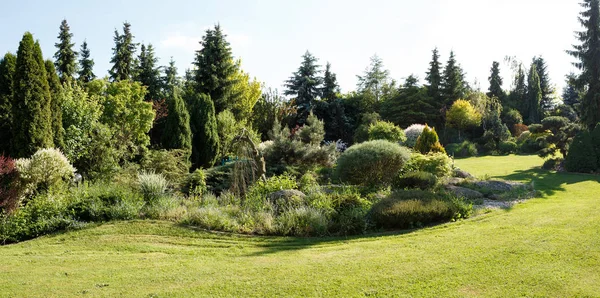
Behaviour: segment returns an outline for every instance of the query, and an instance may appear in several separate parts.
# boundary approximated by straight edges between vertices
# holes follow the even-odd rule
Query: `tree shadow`
[[[583,182],[592,181],[600,183],[600,176],[598,175],[573,173],[560,173],[558,172],[545,170],[538,167],[525,170],[519,170],[507,175],[500,175],[492,176],[490,178],[526,182],[533,183],[534,189],[542,194],[542,197],[547,197],[566,190],[564,186]]]

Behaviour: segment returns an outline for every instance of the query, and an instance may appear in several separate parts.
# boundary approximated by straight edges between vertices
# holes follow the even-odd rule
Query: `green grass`
[[[497,297],[536,296],[569,297],[600,296],[600,177],[587,175],[551,173],[534,168],[542,165],[542,160],[533,156],[506,156],[456,160],[458,166],[477,175],[534,182],[544,197],[531,200],[507,210],[499,210],[467,220],[420,230],[352,238],[312,239],[255,237],[210,233],[177,226],[167,222],[141,221],[111,223],[83,230],[50,236],[14,245],[0,247],[0,296],[32,297],[107,296],[161,297],[170,296],[342,296]]]

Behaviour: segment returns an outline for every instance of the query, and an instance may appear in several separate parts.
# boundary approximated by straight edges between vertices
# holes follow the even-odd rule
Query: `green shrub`
[[[322,236],[326,234],[328,226],[328,218],[320,211],[311,207],[301,206],[303,207],[293,208],[285,211],[276,219],[278,234],[286,236],[297,236],[301,237],[314,236]]]
[[[197,169],[192,173],[188,174],[183,186],[183,191],[186,195],[191,196],[201,196],[207,192],[207,186],[205,174],[202,169]]]
[[[444,153],[432,153],[425,155],[418,153],[413,153],[410,160],[407,163],[404,169],[403,173],[416,172],[426,172],[431,173],[438,177],[444,177],[452,175],[452,162],[451,158]]]
[[[188,225],[197,226],[209,230],[213,230],[235,232],[239,231],[239,226],[236,220],[229,215],[226,211],[226,207],[219,207],[209,206],[189,211],[182,221],[183,224]]]
[[[318,182],[317,181],[316,173],[312,172],[307,172],[301,176],[298,182],[299,182],[299,188],[302,192],[307,193],[309,193],[315,191],[319,186]]]
[[[392,142],[396,142],[401,143],[407,140],[403,130],[399,127],[390,122],[384,121],[377,121],[369,126],[368,132],[369,140],[386,140]]]
[[[597,160],[597,168],[600,169],[600,122],[591,133],[592,143]]]
[[[171,211],[176,209],[180,206],[180,202],[176,198],[172,196],[163,196],[149,204],[145,204],[141,211],[142,214],[141,217],[149,219],[164,220],[173,220],[180,219],[177,217],[181,217],[181,213],[179,216],[174,215]]]
[[[423,154],[431,153],[446,153],[444,147],[440,144],[438,136],[434,128],[430,128],[427,126],[425,126],[415,145],[415,150]]]
[[[410,157],[409,149],[382,139],[376,141],[371,141],[352,146],[339,157],[336,169],[336,175],[342,182],[357,185],[361,185],[371,187],[389,185],[394,176],[389,173],[395,173],[401,170]]]
[[[152,172],[163,175],[167,180],[175,185],[180,185],[187,176],[190,165],[189,158],[189,153],[187,150],[151,150],[145,154],[141,162],[141,169],[147,172]]]
[[[583,131],[576,136],[571,145],[565,160],[565,167],[567,171],[572,172],[589,173],[598,169],[597,164],[597,157],[595,153],[591,135],[588,131]]]
[[[542,168],[546,170],[552,170],[550,171],[557,170],[558,170],[561,165],[564,161],[564,159],[562,158],[552,158],[546,160],[543,165]]]
[[[207,192],[211,192],[217,195],[221,194],[222,192],[231,188],[233,167],[235,166],[235,162],[231,162],[221,166],[214,167],[204,170],[206,184],[207,188]]]
[[[381,228],[396,229],[404,229],[424,226],[430,224],[444,222],[468,217],[472,211],[472,206],[459,199],[443,195],[417,190],[412,190],[408,191],[399,191],[395,192],[390,196],[374,205],[370,212],[370,216],[376,226]]]
[[[533,154],[538,152],[543,149],[539,142],[537,140],[537,136],[538,138],[539,134],[533,134],[529,131],[525,131],[518,137],[517,142],[517,143],[519,147],[518,149],[520,153],[527,154]]]
[[[49,149],[41,149],[34,153],[30,159],[20,159],[16,161],[16,167],[23,184],[26,188],[27,194],[34,194],[41,191],[46,191],[52,188],[59,188],[70,181],[73,177],[75,172],[75,168],[70,163],[60,150],[51,148]]]
[[[298,187],[296,180],[291,175],[287,175],[283,174],[285,175],[275,176],[267,179],[267,181],[263,181],[259,180],[249,189],[246,195],[245,205],[253,209],[253,210],[257,210],[265,208],[268,201],[267,198],[269,194],[282,190],[288,190],[297,189]]]
[[[102,222],[114,220],[130,220],[138,217],[144,204],[144,200],[141,194],[127,187],[121,185],[109,184],[99,184],[89,185],[85,184],[79,186],[71,191],[67,197],[68,201],[68,207],[74,219],[84,222]]]
[[[462,157],[470,157],[477,156],[478,152],[476,144],[473,143],[469,141],[464,141],[461,143],[456,143],[447,145],[446,148],[447,153],[451,155],[452,156],[461,158]]]
[[[437,183],[437,178],[434,174],[427,172],[418,171],[416,172],[411,172],[398,176],[394,181],[392,185],[392,189],[416,189],[416,188],[424,190],[428,189],[432,189]]]
[[[407,139],[404,143],[407,147],[412,148],[414,148],[416,144],[417,140],[422,133],[425,127],[425,125],[419,124],[414,124],[410,126],[404,131]]]
[[[501,154],[513,154],[517,152],[518,150],[518,146],[515,142],[509,141],[504,141],[499,143],[498,148]]]
[[[162,196],[166,194],[169,184],[165,177],[161,174],[158,174],[150,172],[143,172],[138,175],[138,180],[139,188],[146,202],[152,203],[158,199]]]

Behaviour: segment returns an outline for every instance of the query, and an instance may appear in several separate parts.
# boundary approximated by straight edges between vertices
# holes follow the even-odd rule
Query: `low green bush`
[[[369,212],[371,220],[377,227],[389,229],[402,229],[420,227],[431,224],[444,222],[468,217],[472,211],[472,205],[468,204],[461,200],[444,194],[439,194],[418,190],[410,190],[406,191],[397,191],[388,197],[375,204]]]
[[[542,167],[542,168],[546,170],[558,170],[559,166],[563,163],[564,159],[562,158],[552,158],[545,160],[545,161]]]
[[[498,148],[501,154],[512,154],[517,153],[519,147],[515,142],[509,141],[503,141],[499,143]]]
[[[589,173],[597,170],[597,159],[594,148],[591,135],[589,132],[585,131],[577,134],[572,143],[565,159],[565,169],[570,172]]]
[[[421,134],[418,138],[415,145],[414,149],[419,152],[423,154],[434,153],[446,153],[445,148],[441,144],[437,133],[434,128],[430,128],[426,125]]]
[[[276,219],[277,230],[280,235],[305,237],[312,236],[322,236],[327,233],[328,223],[328,219],[322,211],[309,207],[304,206],[296,208],[292,208],[285,211]]]
[[[245,206],[246,206],[253,210],[258,210],[266,208],[268,203],[268,195],[281,190],[290,190],[297,189],[298,185],[294,177],[290,175],[281,175],[269,178],[265,181],[259,180],[250,188],[246,194],[245,201]]]
[[[138,192],[124,186],[112,184],[98,184],[90,185],[84,184],[72,190],[66,197],[68,201],[68,209],[75,220],[85,222],[102,222],[114,220],[131,220],[139,217],[141,210],[145,205],[143,196]]]
[[[169,182],[177,186],[181,184],[187,176],[190,165],[189,158],[190,153],[187,150],[178,150],[149,150],[145,155],[141,161],[141,169],[147,172],[152,172],[163,175]]]
[[[444,153],[430,153],[425,155],[418,153],[413,153],[410,160],[407,163],[402,173],[417,172],[427,172],[432,174],[438,177],[446,177],[452,175],[452,162],[451,158]]]
[[[352,146],[339,157],[336,169],[336,176],[341,182],[370,187],[379,187],[389,185],[394,176],[389,173],[395,173],[402,169],[410,157],[410,153],[408,149],[397,144],[383,140],[371,141]]]
[[[182,224],[196,226],[209,230],[213,230],[233,232],[237,232],[239,229],[239,225],[236,220],[229,215],[225,207],[208,206],[206,207],[199,208],[189,211],[187,215],[181,220]]]
[[[478,152],[476,144],[473,143],[469,141],[463,141],[462,143],[458,143],[450,144],[446,146],[446,150],[449,155],[460,158],[465,157],[470,157],[477,156]]]
[[[437,178],[434,174],[427,172],[418,171],[416,172],[411,172],[398,176],[394,181],[392,185],[392,189],[420,189],[425,190],[434,188],[437,183]]]
[[[369,140],[386,140],[391,142],[395,142],[402,143],[407,139],[403,130],[399,127],[390,122],[386,121],[377,121],[369,126],[368,130]]]
[[[201,169],[197,169],[192,173],[188,174],[183,185],[182,189],[185,194],[189,196],[201,196],[207,192],[207,186],[205,172]]]

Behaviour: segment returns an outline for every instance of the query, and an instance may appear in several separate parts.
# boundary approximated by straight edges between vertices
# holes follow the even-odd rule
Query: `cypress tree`
[[[72,81],[76,72],[77,62],[77,53],[73,49],[74,45],[71,41],[73,35],[70,31],[70,27],[68,24],[65,18],[61,23],[60,27],[60,31],[58,36],[59,42],[54,45],[58,49],[54,56],[56,60],[55,65],[60,77],[61,84],[68,81]]]
[[[13,82],[16,64],[16,55],[7,52],[0,61],[0,155],[6,154],[6,155],[10,153],[10,145],[12,141],[12,112],[13,90]]]
[[[449,59],[444,70],[442,82],[442,93],[446,106],[451,106],[456,100],[461,99],[465,97],[467,91],[466,84],[464,80],[464,73],[461,67],[458,65],[453,51],[451,51]]]
[[[300,66],[285,83],[286,90],[283,94],[295,97],[295,103],[297,110],[296,123],[303,126],[306,122],[308,116],[314,107],[315,101],[320,96],[322,79],[319,75],[320,71],[319,70],[320,66],[317,63],[318,59],[309,52],[307,51],[303,56],[303,60]]]
[[[526,118],[528,115],[527,104],[527,100],[526,98],[527,94],[527,90],[526,77],[525,72],[521,64],[520,64],[515,74],[514,81],[514,89],[509,93],[507,105],[508,107],[516,109],[522,115]]]
[[[215,110],[217,114],[228,108],[227,103],[230,96],[232,96],[232,88],[235,83],[232,79],[232,76],[236,70],[229,42],[226,40],[226,36],[222,31],[220,25],[215,25],[214,29],[208,29],[201,42],[202,49],[196,52],[196,57],[194,63],[196,67],[195,75],[196,89],[198,93],[209,95],[214,104]]]
[[[486,95],[491,98],[496,97],[500,102],[504,103],[505,99],[505,94],[502,88],[503,81],[500,73],[499,62],[494,61],[491,69],[491,74],[488,79],[490,84],[489,91]]]
[[[80,68],[78,73],[80,82],[87,83],[97,78],[93,71],[94,64],[94,60],[90,58],[90,51],[88,47],[87,41],[84,41],[81,47],[80,53],[81,59],[79,60]]]
[[[528,124],[540,123],[542,115],[541,106],[542,95],[542,91],[540,85],[540,80],[535,63],[532,63],[528,77],[527,98],[527,116]]]
[[[159,100],[161,96],[160,92],[161,90],[160,69],[155,65],[159,60],[155,57],[154,48],[150,43],[147,47],[143,44],[141,46],[140,54],[138,57],[139,65],[137,66],[136,77],[136,81],[139,81],[143,85],[147,87],[147,91],[145,98],[146,101],[154,101]]]
[[[51,97],[51,111],[52,123],[53,141],[55,146],[60,148],[64,148],[64,130],[62,124],[62,101],[61,95],[63,87],[62,86],[54,64],[51,60],[46,60],[45,64],[45,68]]]
[[[192,169],[196,169],[201,167],[208,168],[213,166],[216,162],[219,151],[219,140],[215,110],[213,102],[208,95],[195,93],[187,100],[191,103],[189,107],[190,113],[190,126],[192,134],[192,153],[191,157],[192,165]]]
[[[441,86],[442,82],[441,71],[441,64],[439,61],[439,53],[437,48],[434,48],[432,56],[432,60],[429,65],[429,70],[427,71],[425,79],[428,84],[426,85],[427,91],[428,96],[432,97],[436,102],[440,101],[441,95]]]
[[[132,72],[134,71],[134,56],[137,44],[133,43],[133,39],[134,37],[131,32],[131,23],[125,22],[123,26],[123,34],[121,34],[115,29],[115,34],[114,38],[115,46],[113,49],[113,56],[110,62],[114,65],[109,72],[112,80],[114,81],[131,79]]]
[[[168,99],[168,115],[166,118],[165,130],[162,136],[162,144],[164,149],[183,149],[190,153],[192,149],[192,136],[190,126],[190,117],[184,102],[180,94],[178,87],[172,86],[172,90]]]
[[[19,119],[19,121],[13,121],[13,129],[14,135],[12,151],[15,158],[28,157],[34,153],[37,149],[53,147],[53,138],[51,120],[51,99],[48,82],[45,69],[45,65],[39,43],[34,42],[32,34],[27,31],[21,40],[17,54],[16,68],[13,87],[14,92],[12,109],[13,113],[13,119]]]
[[[573,50],[566,51],[580,61],[573,64],[582,72],[578,80],[578,85],[583,86],[587,91],[582,98],[581,103],[581,114],[582,121],[589,130],[592,130],[600,120],[600,0],[584,0],[581,4],[584,10],[580,15],[579,20],[585,31],[575,32],[580,44],[574,45]]]
[[[541,57],[534,57],[533,62],[536,66],[536,70],[540,79],[540,87],[542,94],[541,107],[542,111],[548,111],[552,109],[553,105],[553,95],[555,91],[551,83],[550,77],[547,65],[544,59],[540,56]]]
[[[331,63],[327,62],[323,80],[323,87],[321,91],[322,98],[329,102],[334,101],[337,97],[338,92],[339,94],[339,86],[337,80],[336,74],[331,71]]]

